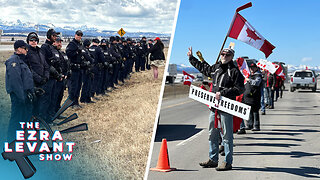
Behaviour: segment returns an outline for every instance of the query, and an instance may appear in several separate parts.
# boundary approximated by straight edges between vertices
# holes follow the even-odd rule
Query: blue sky
[[[297,65],[320,66],[320,35],[319,31],[320,27],[319,16],[320,1],[316,0],[297,1],[287,0],[283,0],[279,1],[275,0],[251,0],[253,6],[240,12],[240,13],[259,33],[276,47],[268,58],[271,61],[281,61],[287,64]],[[192,46],[194,55],[197,50],[200,50],[207,62],[211,64],[215,62],[224,39],[228,30],[234,14],[237,7],[241,6],[251,1],[239,0],[201,0],[197,1],[189,0],[181,0],[180,8],[174,38],[170,63],[190,65],[186,55],[189,46]],[[265,57],[262,52],[249,45],[228,37],[225,47],[231,42],[235,42],[235,57],[244,56],[249,56],[249,58],[260,59]]]

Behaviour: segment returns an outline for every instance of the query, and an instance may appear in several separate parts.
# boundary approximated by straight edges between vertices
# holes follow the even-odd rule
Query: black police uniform
[[[140,45],[137,44],[135,47],[136,47],[136,53],[137,57],[135,59],[135,71],[138,72],[141,70],[141,66],[143,53],[143,48],[140,43]]]
[[[50,106],[51,106],[55,113],[59,110],[60,106],[62,100],[65,87],[65,79],[61,77],[68,75],[67,74],[68,60],[68,57],[66,60],[65,57],[67,55],[64,54],[54,46],[52,46],[51,49],[53,54],[54,60],[52,60],[52,66],[56,69],[58,74],[55,76],[57,76],[57,80],[55,85],[55,89],[53,94],[53,98],[52,102]]]
[[[74,38],[67,46],[66,51],[66,53],[70,62],[71,74],[71,76],[68,83],[69,93],[69,99],[73,101],[73,105],[79,105],[79,100],[80,92],[82,84],[82,76],[81,65],[82,61],[81,56],[82,50],[81,43]]]
[[[103,79],[104,88],[106,91],[109,87],[113,87],[112,86],[110,83],[110,79],[112,78],[113,66],[113,60],[111,55],[109,51],[110,51],[110,50],[107,45],[100,45],[102,51],[104,55],[105,62],[104,65],[104,81]]]
[[[130,71],[129,73],[130,69],[130,48],[128,44],[127,45],[123,45],[123,52],[124,68],[123,77],[124,79],[128,78]]]
[[[146,67],[146,59],[148,52],[147,44],[146,41],[142,40],[141,41],[141,51],[142,51],[141,55],[140,59],[141,57],[140,63],[140,67],[142,71],[144,71]]]
[[[147,55],[147,59],[146,57],[147,61],[147,69],[150,70],[151,69],[150,62],[150,56],[151,54],[150,49],[152,49],[154,45],[152,43],[148,43],[149,47]]]
[[[49,73],[50,71],[49,79],[43,88],[44,88],[45,92],[42,98],[43,102],[42,100],[39,105],[39,110],[40,116],[44,119],[49,123],[51,121],[51,117],[53,116],[55,112],[54,111],[53,106],[51,106],[54,100],[53,100],[55,89],[56,80],[60,77],[57,76],[59,75],[54,67],[53,68],[52,62],[53,58],[52,49],[52,42],[47,40],[46,41],[41,47],[41,52],[44,56],[46,61],[49,66]]]
[[[96,45],[92,45],[89,49],[90,54],[94,57],[94,68],[93,66],[94,72],[94,76],[93,87],[96,88],[92,90],[98,95],[101,95],[105,94],[103,81],[104,67],[104,61],[105,63],[104,55],[102,52],[100,47]]]
[[[114,62],[113,66],[114,66],[113,70],[112,83],[118,85],[118,79],[120,67],[120,62],[121,56],[118,49],[117,50],[117,45],[112,43],[110,45],[110,53],[116,60]]]
[[[123,53],[126,53],[124,52],[124,48],[123,44],[118,43],[117,46],[118,47],[118,51],[121,55],[121,58],[119,60],[119,64],[120,68],[119,71],[118,80],[122,82],[123,83],[124,83],[125,73],[125,67],[124,60],[124,56],[127,56]]]
[[[130,50],[129,51],[129,61],[128,59],[129,65],[129,73],[132,73],[133,66],[135,57],[136,57],[136,51],[134,45],[131,43],[128,44]]]
[[[86,46],[83,50],[85,51],[82,54],[83,63],[82,63],[83,79],[82,78],[83,84],[81,94],[80,102],[89,103],[91,103],[92,102],[91,97],[91,90],[93,86],[94,75],[93,70],[94,60],[92,55],[90,53],[88,48]]]
[[[15,139],[15,132],[20,126],[19,122],[25,122],[29,121],[32,115],[32,103],[34,96],[33,97],[34,91],[34,86],[33,77],[31,72],[27,64],[25,63],[26,59],[26,55],[19,55],[15,53],[5,62],[6,68],[6,74],[5,78],[6,82],[6,90],[9,95],[10,93],[11,105],[11,116],[8,129],[8,135],[7,139],[11,141]]]
[[[42,88],[45,92],[47,90],[45,85],[49,79],[49,66],[46,61],[44,56],[41,52],[39,47],[38,46],[34,47],[28,46],[27,59],[27,64],[29,67],[32,73],[35,88],[36,87]],[[33,115],[37,116],[41,113],[39,111],[40,105],[47,103],[43,95],[38,97],[36,101],[34,101]]]

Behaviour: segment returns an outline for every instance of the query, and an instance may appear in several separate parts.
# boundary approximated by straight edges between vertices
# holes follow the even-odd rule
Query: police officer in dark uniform
[[[147,44],[146,39],[146,37],[142,37],[141,42],[141,47],[142,53],[140,63],[141,63],[140,66],[142,71],[144,71],[147,65],[146,59],[148,52]],[[150,70],[150,65],[149,68]]]
[[[130,58],[130,49],[129,45],[128,45],[126,40],[123,40],[122,43],[123,49],[122,51],[123,55],[122,56],[124,63],[123,77],[121,78],[126,79],[129,77],[130,66],[129,68],[130,64],[129,60]]]
[[[65,84],[65,82],[68,74],[68,60],[61,50],[62,46],[62,38],[58,36],[56,40],[53,44],[52,49],[53,56],[55,59],[52,64],[60,75],[58,76],[63,78],[59,78],[56,83],[53,97],[53,101],[51,105],[56,113],[60,108],[61,107],[60,105],[62,100],[66,82]],[[65,118],[64,116],[60,115],[58,118],[60,119]]]
[[[133,57],[132,69],[134,65],[135,69],[135,72],[139,72],[138,68],[139,68],[137,63],[139,63],[136,61],[140,60],[138,58],[139,49],[137,45],[135,40],[133,40],[132,43],[132,49],[133,55],[132,59]]]
[[[154,45],[153,44],[153,40],[151,39],[149,39],[147,45],[148,51],[146,57],[147,61],[146,59],[147,63],[146,62],[147,66],[147,69],[150,70],[151,69],[150,64],[150,53],[151,55],[150,48],[151,50]]]
[[[132,69],[134,61],[133,62],[134,53],[133,49],[132,40],[131,38],[127,38],[127,44],[129,48],[129,58],[127,59],[128,63],[128,68],[129,72],[128,72],[129,74],[132,73]]]
[[[105,95],[105,93],[103,83],[104,64],[105,61],[103,52],[102,52],[100,47],[99,46],[100,41],[96,38],[95,37],[92,41],[92,44],[90,48],[89,47],[89,52],[90,52],[94,59],[94,76],[93,87],[95,87],[94,92],[98,95]]]
[[[80,41],[83,35],[83,33],[81,30],[77,30],[74,39],[67,45],[66,52],[66,53],[70,62],[70,67],[72,72],[69,81],[69,97],[73,102],[72,108],[81,108],[83,107],[79,105],[79,100],[80,92],[82,84],[82,76],[81,65],[82,61],[81,56],[83,48]]]
[[[124,67],[123,52],[123,48],[122,39],[118,36],[116,36],[116,40],[117,42],[116,46],[119,53],[121,57],[120,58],[119,60],[118,58],[119,67],[118,80],[122,82],[123,84],[124,82],[124,69],[125,65]]]
[[[47,82],[49,78],[49,66],[46,61],[44,56],[41,52],[39,47],[37,46],[39,42],[39,40],[38,35],[34,32],[32,32],[28,34],[27,39],[28,47],[27,60],[27,64],[29,67],[32,73],[34,84],[34,86],[43,89],[45,92],[47,86],[45,85]],[[37,100],[35,100],[33,106],[34,106],[33,111],[33,115],[38,116],[39,116],[39,105],[47,103],[46,102],[45,97],[44,99],[42,94],[41,96],[37,97]]]
[[[50,74],[49,79],[45,86],[45,93],[43,97],[44,99],[45,100],[40,102],[39,107],[40,117],[41,117],[49,123],[51,123],[53,119],[50,119],[54,116],[55,112],[54,109],[52,105],[54,96],[55,86],[57,80],[61,80],[62,78],[53,65],[53,61],[55,61],[52,51],[53,48],[52,45],[55,41],[57,37],[60,33],[55,31],[54,29],[49,29],[47,32],[47,38],[44,44],[42,44],[41,48],[41,52],[44,56],[46,61],[50,68]]]
[[[111,36],[110,39],[110,53],[116,60],[114,61],[113,68],[114,66],[113,70],[113,74],[112,83],[116,85],[118,85],[118,78],[120,67],[120,63],[121,55],[117,47],[117,42],[115,37],[113,36]]]
[[[5,62],[6,68],[6,74],[5,78],[6,84],[6,90],[9,95],[10,93],[11,105],[11,116],[8,129],[8,135],[7,140],[10,141],[15,139],[15,132],[20,126],[19,122],[24,121],[29,121],[32,115],[32,104],[35,96],[34,93],[34,87],[33,76],[27,64],[26,63],[27,45],[23,40],[19,40],[14,43],[14,47],[15,51],[13,55]]]
[[[95,102],[91,100],[92,95],[91,94],[91,90],[93,86],[92,84],[94,79],[93,66],[94,60],[92,55],[90,54],[89,49],[91,43],[90,40],[87,39],[83,41],[84,51],[82,54],[82,57],[83,61],[82,61],[83,77],[83,84],[81,94],[80,102],[87,103],[95,103]]]
[[[110,83],[110,79],[112,78],[113,66],[113,61],[110,53],[108,52],[110,51],[108,45],[109,47],[107,40],[102,38],[100,46],[102,51],[104,55],[105,62],[104,63],[104,81],[103,79],[104,89],[107,91],[105,92],[109,92],[111,91],[107,89],[113,86]]]

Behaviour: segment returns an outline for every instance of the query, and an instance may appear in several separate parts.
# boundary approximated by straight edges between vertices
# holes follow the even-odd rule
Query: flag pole
[[[230,24],[228,32],[225,37],[224,41],[219,52],[218,56],[216,60],[216,64],[218,62],[220,55],[221,52],[226,42],[228,36],[234,23],[236,16],[237,15],[239,11],[243,10],[252,6],[252,3],[250,2],[246,4],[237,8],[232,20],[231,24]]]

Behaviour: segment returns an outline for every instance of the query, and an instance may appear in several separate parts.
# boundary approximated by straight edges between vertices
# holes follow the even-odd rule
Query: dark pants
[[[107,82],[107,87],[109,87],[113,88],[114,87],[113,78],[114,74],[113,73],[113,69],[109,70],[108,71],[106,80]]]
[[[79,103],[79,99],[80,93],[82,82],[82,72],[79,70],[73,70],[70,79],[70,84],[69,99],[73,101],[73,105],[78,105]]]
[[[39,113],[39,116],[45,120],[46,122],[50,122],[51,120],[51,116],[53,116],[54,112],[54,102],[55,104],[54,97],[56,80],[52,78],[49,78],[48,82],[44,85],[43,84],[43,88],[45,92],[39,99],[37,104],[37,108]]]
[[[8,142],[15,140],[16,130],[21,129],[20,127],[20,123],[18,122],[29,122],[32,115],[32,103],[27,101],[24,102],[20,99],[13,93],[10,94],[11,104],[11,116],[8,128],[7,138]]]
[[[117,85],[118,85],[118,79],[120,67],[120,64],[116,63],[118,64],[114,64],[113,75],[113,83]]]
[[[89,102],[91,101],[90,96],[90,91],[92,86],[91,85],[91,78],[89,72],[84,71],[82,77],[83,84],[82,86],[81,95],[80,102]]]
[[[141,56],[140,59],[140,66],[142,71],[146,70],[145,69],[146,64],[146,60],[145,56]]]
[[[104,89],[107,90],[107,88],[111,87],[110,83],[109,80],[110,82],[110,77],[112,77],[112,75],[109,71],[109,69],[108,69],[104,71],[104,77],[105,75],[104,82]]]
[[[131,73],[133,68],[134,60],[135,59],[129,59],[129,73]]]
[[[65,86],[65,84],[64,80],[62,81],[57,81],[55,85],[55,91],[54,93],[55,95],[53,99],[56,101],[55,104],[54,109],[55,113],[59,110],[61,106],[60,105],[63,98]]]
[[[279,88],[275,88],[276,95],[275,100],[276,102],[278,100],[279,96]]]
[[[257,108],[251,108],[250,115],[249,114],[249,119],[246,124],[247,124],[247,127],[253,128],[252,127],[256,129],[260,129],[260,124],[259,113],[259,109]]]
[[[95,77],[95,81],[97,89],[96,90],[96,94],[105,94],[104,90],[103,79],[103,69],[98,69],[97,73]]]
[[[119,81],[123,82],[124,84],[125,72],[125,65],[121,63],[120,62],[119,76],[118,77]]]
[[[140,68],[140,57],[135,57],[134,61],[135,65],[135,71],[138,72],[139,72]]]

